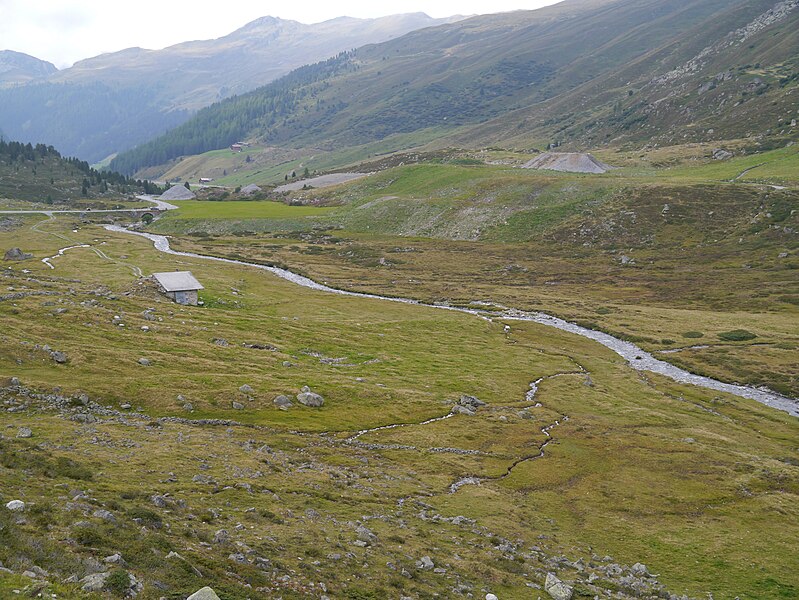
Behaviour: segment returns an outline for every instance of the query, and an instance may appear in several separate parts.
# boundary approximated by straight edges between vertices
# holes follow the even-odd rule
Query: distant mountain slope
[[[340,18],[312,25],[268,17],[261,18],[222,38],[180,44],[161,50],[129,49],[81,61],[69,69],[44,72],[35,78],[9,72],[15,83],[32,83],[0,91],[0,128],[14,139],[52,144],[90,161],[97,161],[149,139],[186,120],[195,110],[231,95],[248,91],[270,82],[296,68],[362,45],[392,39],[414,30],[459,19],[434,19],[421,12],[374,19]],[[3,77],[0,54],[0,83]]]
[[[0,53],[0,87],[4,87],[12,85],[24,84],[34,80],[45,78],[58,72],[58,69],[51,63],[47,62],[26,54],[9,50],[2,50]]]
[[[0,140],[0,199],[20,200],[50,205],[71,206],[85,203],[89,200],[119,200],[122,196],[146,193],[160,193],[160,188],[148,182],[134,180],[110,171],[99,172],[93,169],[83,160],[63,157],[53,146],[24,144],[19,142]]]
[[[723,140],[739,137],[796,138],[799,101],[799,0],[733,2],[706,19],[698,21],[671,41],[606,74],[546,101],[505,115],[450,137],[449,144],[477,145],[497,141],[522,147],[542,138],[561,144],[580,147],[630,142],[669,145],[688,142]]]
[[[414,32],[395,40],[370,46],[312,68],[317,75],[309,80],[294,74],[254,92],[218,103],[168,134],[118,158],[115,165],[127,173],[180,156],[223,147],[238,138],[249,137],[273,145],[333,150],[427,129],[452,132],[442,143],[485,145],[508,142],[524,145],[571,140],[581,145],[600,144],[615,139],[646,119],[650,125],[638,137],[675,136],[674,125],[692,129],[695,117],[710,109],[703,98],[681,113],[680,85],[692,86],[697,77],[740,68],[742,75],[758,69],[765,84],[746,91],[743,102],[759,115],[754,123],[724,117],[725,126],[694,131],[693,140],[721,134],[732,137],[767,131],[765,124],[789,105],[796,85],[797,33],[797,0],[672,0],[572,0],[540,10],[482,16],[441,27]],[[702,56],[702,69],[692,70],[681,80],[658,81],[709,47],[719,48]],[[739,62],[759,56],[762,64]],[[740,80],[747,87],[754,74]],[[720,106],[725,112],[737,99]],[[746,43],[729,41],[743,35]]]

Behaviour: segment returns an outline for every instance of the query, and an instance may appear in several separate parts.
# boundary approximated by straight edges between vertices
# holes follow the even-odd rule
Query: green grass
[[[290,206],[279,202],[261,201],[225,201],[221,202],[192,200],[174,202],[181,209],[176,212],[168,212],[164,218],[176,217],[183,219],[265,219],[298,218],[323,215],[330,212],[331,208],[304,206]]]

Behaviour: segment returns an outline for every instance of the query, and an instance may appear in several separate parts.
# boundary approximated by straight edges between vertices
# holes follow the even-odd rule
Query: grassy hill
[[[799,13],[793,3],[775,13],[773,1],[701,1],[608,0],[587,2],[566,2],[538,10],[477,17],[450,25],[414,32],[396,40],[365,47],[293,73],[276,83],[205,109],[184,125],[115,159],[114,167],[128,173],[183,156],[221,148],[241,138],[257,139],[270,146],[306,149],[308,154],[325,151],[334,153],[403,135],[422,137],[429,130],[440,145],[486,147],[494,144],[528,149],[554,143],[591,147],[624,141],[670,143],[763,136],[775,145],[797,137],[791,116],[799,83],[796,76],[796,26]]]

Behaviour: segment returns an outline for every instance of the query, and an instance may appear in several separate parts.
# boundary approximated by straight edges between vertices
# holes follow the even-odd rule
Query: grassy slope
[[[503,540],[591,561],[591,553],[647,563],[673,591],[724,598],[789,598],[799,589],[792,550],[798,522],[797,420],[754,403],[636,374],[615,355],[593,343],[532,324],[516,324],[507,336],[500,324],[426,308],[325,295],[297,288],[258,271],[157,254],[147,242],[60,219],[31,231],[29,218],[24,227],[0,234],[0,246],[20,245],[43,257],[67,242],[44,231],[101,246],[108,259],[80,249],[55,260],[55,272],[34,261],[3,270],[4,287],[57,294],[1,301],[0,375],[17,375],[29,386],[86,392],[106,405],[132,404],[152,415],[184,415],[177,393],[195,404],[191,417],[221,417],[270,426],[261,431],[113,420],[86,426],[34,408],[3,417],[9,427],[32,426],[42,455],[35,469],[55,465],[45,477],[24,462],[30,442],[6,439],[2,447],[2,501],[21,496],[34,507],[22,526],[3,520],[10,541],[0,547],[0,561],[17,569],[37,563],[62,577],[85,569],[75,559],[121,552],[146,585],[143,599],[162,597],[152,580],[163,581],[176,598],[211,582],[226,599],[252,595],[237,580],[293,598],[312,581],[324,581],[335,596],[351,598],[446,594],[458,580],[511,599],[529,597],[528,581],[540,584],[549,565],[495,548]],[[363,441],[458,447],[489,452],[485,457],[356,448],[336,444],[333,436],[294,435],[289,432],[350,430],[394,422],[415,422],[447,412],[447,400],[465,392],[478,395],[490,404],[475,417],[369,435]],[[206,286],[204,308],[181,308],[139,288],[130,268],[135,265],[145,271],[191,269]],[[445,495],[446,486],[463,474],[497,474],[544,439],[539,428],[568,414],[543,459],[522,465],[507,479]],[[207,543],[221,527],[271,561],[278,575],[291,573],[292,590],[251,568],[225,559],[236,547]],[[322,410],[277,411],[270,401],[276,393],[292,393],[308,383],[329,400]],[[68,489],[90,489],[89,510],[104,507],[117,515],[117,526],[64,509]],[[544,381],[530,421],[517,416],[530,380],[576,369],[579,364],[591,374],[591,387],[580,374]],[[420,505],[398,508],[397,499],[421,494],[429,511],[478,519],[478,529],[419,519]],[[352,546],[354,522],[368,516],[379,541],[367,550]],[[448,569],[445,576],[416,571],[413,562],[427,553]],[[29,344],[48,344],[69,354],[68,365],[57,365]],[[162,559],[173,549],[205,573],[203,579]],[[159,510],[147,498],[154,493],[168,493],[187,504]],[[308,350],[346,359],[354,368],[321,364]],[[249,350],[241,342],[274,343],[276,352]],[[216,487],[190,481],[198,472],[214,478]],[[409,580],[386,567],[387,562],[409,568]],[[251,401],[236,390],[244,382],[256,389]],[[72,589],[59,589],[59,598],[83,597]],[[20,581],[0,576],[0,590]],[[141,368],[136,359],[150,357],[154,366]],[[163,320],[143,320],[146,307]],[[325,557],[334,551],[345,555],[341,563]],[[89,522],[87,533],[78,533],[77,520]],[[561,576],[574,580],[576,572],[560,568]],[[231,346],[219,347],[212,338],[226,338]],[[232,410],[231,401],[243,401],[245,410]],[[145,531],[130,519],[145,517]],[[264,443],[272,454],[252,452]],[[76,461],[68,469],[58,457]],[[105,285],[114,297],[96,291]],[[251,483],[254,494],[238,486]]]

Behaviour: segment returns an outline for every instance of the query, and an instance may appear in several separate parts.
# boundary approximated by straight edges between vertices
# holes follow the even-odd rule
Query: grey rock
[[[138,359],[138,364],[142,366],[148,367],[152,364],[150,360],[146,358],[142,358]]]
[[[5,505],[7,509],[12,512],[23,512],[26,506],[24,502],[19,500],[12,500]]]
[[[51,353],[51,357],[57,364],[64,364],[68,362],[68,356],[64,352],[60,351],[54,351]]]
[[[183,410],[187,412],[190,412],[194,410],[193,404],[189,402],[188,402],[183,405]]]
[[[222,347],[227,347],[231,344],[225,339],[221,338],[215,338],[212,340],[215,345]]]
[[[555,600],[571,600],[573,593],[572,587],[566,584],[559,579],[552,573],[548,573],[544,585],[544,590]]]
[[[297,395],[297,399],[299,403],[309,407],[319,407],[323,406],[325,401],[322,396],[313,392],[306,386],[305,386],[300,394]]]
[[[455,405],[451,410],[451,414],[462,414],[468,416],[473,416],[476,414],[474,410],[467,406]]]
[[[233,409],[240,410],[244,409],[244,405],[238,402],[233,401],[232,404]]]
[[[103,561],[104,563],[109,564],[120,566],[124,566],[127,564],[119,552],[104,558]]]
[[[273,401],[276,406],[283,408],[289,408],[293,406],[292,402],[287,396],[283,395],[278,395]]]
[[[242,394],[251,395],[254,393],[254,389],[248,384],[243,384],[245,385],[240,386],[239,390]]]
[[[647,567],[643,563],[638,562],[633,565],[631,569],[631,573],[635,575],[640,577],[644,577],[649,576],[649,572]]]
[[[32,254],[23,252],[20,248],[16,247],[10,249],[5,252],[4,256],[4,260],[9,261],[22,261],[31,259],[33,256]]]
[[[214,538],[214,543],[219,544],[227,544],[230,540],[230,535],[228,531],[224,529],[220,529],[215,533]]]
[[[107,522],[113,523],[116,522],[116,517],[109,511],[103,509],[99,509],[93,512],[93,516],[101,519]]]
[[[31,429],[26,427],[22,427],[18,430],[16,438],[30,438],[34,435],[33,434]]]
[[[719,148],[718,149],[714,149],[713,154],[713,159],[718,160],[727,160],[733,158],[734,154],[732,152]]]
[[[462,395],[460,398],[459,403],[461,406],[470,407],[474,409],[481,407],[486,405],[486,403],[473,396],[467,395]]]
[[[213,589],[209,587],[204,587],[193,594],[185,600],[220,600],[220,599]]]
[[[239,564],[247,564],[247,559],[245,555],[240,553],[233,553],[228,556],[229,560],[230,560]]]
[[[356,529],[357,540],[364,542],[368,545],[372,545],[376,542],[378,538],[373,532],[363,525],[359,525]]]
[[[87,592],[101,592],[104,588],[107,581],[110,576],[110,573],[97,573],[89,575],[78,582],[81,586],[82,591]]]
[[[429,556],[424,556],[416,563],[417,569],[424,570],[432,570],[435,566],[432,560]]]

